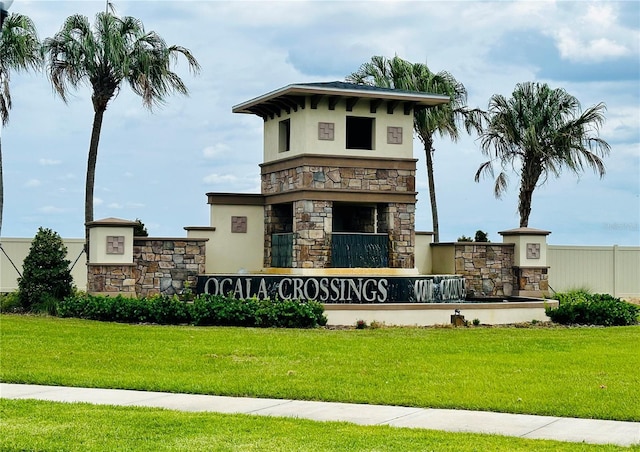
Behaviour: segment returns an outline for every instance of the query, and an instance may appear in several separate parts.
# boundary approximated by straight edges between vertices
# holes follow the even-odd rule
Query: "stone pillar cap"
[[[517,228],[498,232],[501,236],[517,235],[548,235],[552,232],[550,231],[526,227]]]
[[[106,218],[86,223],[86,227],[104,226],[121,227],[130,227],[135,226],[138,222],[128,220],[111,217],[108,218]]]

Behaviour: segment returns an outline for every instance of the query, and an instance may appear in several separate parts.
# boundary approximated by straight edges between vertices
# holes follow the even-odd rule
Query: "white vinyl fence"
[[[18,278],[22,272],[23,262],[29,252],[32,238],[2,238],[0,242],[2,246],[2,250],[0,250],[0,293],[11,292],[18,289]],[[84,243],[84,239],[63,239],[64,243],[67,248],[67,258],[72,264],[76,263],[72,270],[73,284],[80,290],[86,290],[87,278],[86,255],[83,251]]]
[[[569,246],[549,245],[547,252],[547,262],[550,267],[549,272],[549,284],[552,289],[557,292],[581,288],[587,289],[595,293],[607,293],[620,298],[635,298],[640,297],[640,247],[604,246]]]

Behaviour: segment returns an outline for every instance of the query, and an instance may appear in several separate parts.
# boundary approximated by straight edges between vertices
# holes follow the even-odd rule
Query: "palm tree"
[[[353,73],[345,79],[350,82],[375,86],[444,95],[449,96],[451,100],[449,103],[415,111],[414,116],[414,130],[424,146],[431,207],[434,242],[439,242],[439,225],[433,164],[434,144],[434,137],[436,133],[442,137],[447,136],[455,142],[460,138],[460,126],[463,126],[468,134],[474,131],[481,133],[485,113],[478,109],[468,109],[466,105],[467,99],[467,92],[463,84],[457,81],[450,73],[443,71],[436,73],[431,72],[425,63],[411,63],[396,56],[390,59],[380,56],[373,56],[371,61],[362,65],[357,72]]]
[[[12,104],[9,87],[11,71],[19,71],[38,70],[42,64],[42,57],[40,51],[41,45],[38,38],[36,28],[32,20],[25,15],[14,13],[2,18],[0,29],[0,117],[3,128],[9,121],[9,114]],[[3,202],[4,198],[3,191],[2,157],[1,142],[0,142],[0,232],[2,227]]]
[[[97,14],[93,30],[86,16],[76,15],[68,17],[59,32],[44,41],[43,48],[49,62],[48,71],[54,89],[66,103],[68,89],[87,84],[91,85],[94,116],[88,156],[85,196],[85,223],[93,222],[93,202],[95,170],[100,135],[104,113],[110,100],[119,93],[122,82],[126,81],[134,92],[142,97],[143,105],[151,110],[153,106],[162,105],[168,95],[175,92],[184,95],[188,94],[188,90],[180,77],[170,69],[180,55],[185,57],[191,71],[196,74],[201,67],[188,49],[174,45],[170,46],[155,32],[146,32],[141,21],[132,17],[120,18],[106,11]]]
[[[600,127],[604,122],[605,105],[600,103],[582,112],[579,101],[561,88],[552,89],[546,84],[528,82],[517,85],[510,99],[497,94],[492,96],[489,103],[490,122],[481,135],[481,151],[491,159],[480,166],[475,176],[476,183],[484,173],[494,177],[493,162],[499,161],[503,170],[495,180],[494,193],[497,198],[506,190],[508,181],[504,170],[510,167],[519,173],[520,183],[518,211],[520,215],[520,227],[527,227],[531,209],[532,195],[536,187],[545,183],[550,175],[558,177],[565,166],[577,175],[589,166],[602,178],[605,173],[605,167],[600,157],[609,154],[610,144],[597,136]]]

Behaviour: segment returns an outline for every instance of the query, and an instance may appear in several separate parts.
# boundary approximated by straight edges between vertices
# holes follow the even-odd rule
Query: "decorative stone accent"
[[[390,144],[402,144],[403,132],[403,131],[402,127],[394,127],[390,126],[388,127],[387,128],[387,143]]]
[[[125,236],[106,236],[106,254],[124,254],[125,250],[124,246],[125,240]]]
[[[334,141],[335,124],[328,122],[318,122],[318,139],[323,140]]]
[[[231,232],[234,233],[246,233],[247,231],[247,217],[245,216],[232,216],[231,219],[232,224],[231,225]]]
[[[526,246],[526,253],[527,259],[540,259],[540,252],[541,248],[540,243],[527,243]]]
[[[467,244],[455,243],[454,247],[455,273],[464,276],[468,295],[474,296],[511,296],[513,289],[513,278],[514,244],[476,243]]]

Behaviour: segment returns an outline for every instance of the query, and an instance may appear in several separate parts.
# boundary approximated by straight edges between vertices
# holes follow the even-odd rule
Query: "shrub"
[[[161,324],[178,324],[189,323],[197,325],[305,328],[325,325],[327,321],[322,304],[315,302],[305,302],[294,300],[282,300],[236,299],[230,296],[210,295],[205,294],[196,296],[191,304],[176,297],[156,296],[138,299],[120,296],[94,296],[84,293],[79,293],[65,299],[57,304],[57,314],[62,317],[74,317],[94,320],[132,323],[149,322]]]
[[[28,311],[34,308],[50,307],[52,300],[61,300],[72,293],[72,277],[69,267],[70,261],[66,259],[67,249],[59,235],[50,229],[40,228],[31,244],[29,253],[23,263],[23,275],[18,278],[18,296],[22,307]]]
[[[4,294],[0,294],[0,313],[18,313],[23,311],[21,304],[20,305],[19,295],[17,291],[12,292]]]
[[[637,324],[640,313],[640,307],[631,304],[607,294],[591,294],[582,290],[577,290],[564,293],[558,293],[554,296],[559,302],[559,306],[555,308],[545,308],[546,313],[555,323],[568,324],[596,325],[609,326],[620,326]]]

